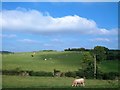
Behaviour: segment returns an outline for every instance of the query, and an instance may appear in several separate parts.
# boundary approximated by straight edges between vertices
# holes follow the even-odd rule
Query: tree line
[[[83,48],[72,48],[64,49],[64,51],[82,51],[80,52],[85,51],[89,51],[90,53],[94,51],[98,53],[97,54],[96,59],[97,57],[100,61],[100,59],[113,60],[118,60],[119,57],[120,59],[119,52],[120,54],[120,50],[112,49],[106,48],[108,47],[100,46],[95,46],[94,49],[88,49],[81,47]]]

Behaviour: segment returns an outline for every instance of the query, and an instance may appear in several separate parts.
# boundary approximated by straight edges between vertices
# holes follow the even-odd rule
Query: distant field
[[[76,70],[81,67],[81,60],[82,54],[78,53],[64,52],[38,52],[40,53],[35,53],[37,54],[33,57],[31,57],[31,54],[33,53],[19,53],[7,55],[3,55],[3,70],[8,69],[6,70],[11,69],[19,68],[23,70],[27,70],[42,71],[53,71],[53,69],[58,69],[64,71],[68,71],[68,70],[72,71]],[[47,59],[46,61],[43,59]]]
[[[22,70],[26,70],[43,71],[48,71],[52,72],[54,70],[52,69],[57,69],[63,71],[63,72],[66,71],[73,71],[77,70],[82,67],[80,66],[82,65],[81,63],[83,54],[80,52],[37,52],[35,56],[33,57],[31,57],[31,54],[33,53],[23,53],[7,54],[3,54],[2,58],[3,70],[10,70],[18,68]],[[99,66],[102,71],[107,72],[117,72],[118,70],[118,61],[114,61],[116,60],[112,61],[105,61],[101,62],[101,64]],[[89,53],[87,52],[82,52],[85,53]],[[48,60],[45,60],[46,59]]]
[[[12,88],[10,87],[15,88],[45,88],[43,87],[48,88],[46,87],[51,88],[55,87],[58,88],[76,88],[71,86],[72,82],[75,79],[73,78],[65,78],[61,77],[63,78],[59,77],[31,77],[27,76],[29,77],[15,76],[5,76],[4,74],[3,79],[3,88]],[[118,88],[118,81],[112,80],[98,80],[86,79],[85,82],[86,80],[85,85],[87,85],[83,88]],[[80,86],[79,88],[81,88]]]
[[[110,61],[105,61],[101,62],[99,66],[102,71],[105,72],[118,72],[118,66],[120,62],[116,60],[108,60]]]

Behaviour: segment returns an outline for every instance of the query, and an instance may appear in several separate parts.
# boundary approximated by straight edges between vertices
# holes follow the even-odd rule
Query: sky
[[[2,2],[119,2],[119,0],[2,0]]]
[[[82,48],[80,47],[89,48],[93,48],[98,45],[107,47],[110,49],[117,49],[118,47],[118,29],[117,31],[118,25],[118,3],[116,2],[85,2],[63,2],[31,2],[3,2],[2,5],[2,11],[0,11],[0,15],[2,12],[2,18],[0,18],[0,21],[2,21],[2,25],[0,22],[0,27],[2,27],[2,34],[0,34],[0,38],[2,38],[2,49],[5,50],[16,52],[26,52],[30,51],[49,50],[56,50],[61,51],[67,48]]]

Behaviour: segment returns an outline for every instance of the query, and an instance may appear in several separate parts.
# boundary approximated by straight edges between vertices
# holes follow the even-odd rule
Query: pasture
[[[53,77],[55,78],[51,77],[32,77],[26,76],[28,77],[14,76],[5,76],[4,74],[3,79],[3,88],[77,88],[79,87],[74,87],[70,86],[72,85],[72,80],[73,82],[74,78],[60,77]],[[118,86],[118,81],[114,80],[97,80],[87,79],[85,83],[86,86],[83,88],[117,88]],[[82,88],[84,87],[80,87],[78,88]]]
[[[3,55],[3,70],[7,70],[12,69],[19,68],[23,70],[27,70],[42,71],[53,71],[53,69],[58,69],[62,71],[68,71],[68,70],[72,71],[76,70],[81,67],[80,64],[81,64],[81,60],[82,54],[73,52],[37,52],[39,53],[35,53],[37,54],[33,56],[35,57],[31,57],[31,54],[33,53],[20,53],[5,55]],[[46,60],[43,59],[48,59]]]
[[[74,52],[76,51],[70,52],[69,51],[63,52],[59,52],[53,51],[55,52],[35,52],[37,53],[33,56],[35,57],[31,57],[32,52],[17,53],[11,54],[3,54],[2,57],[2,70],[13,70],[17,68],[21,70],[25,70],[42,71],[53,72],[54,68],[63,72],[70,71],[75,71],[81,68],[81,64],[83,55],[83,53],[88,53],[89,55],[89,52]],[[45,87],[68,88],[74,88],[76,87],[71,87],[72,82],[74,79],[75,78],[61,77],[46,77],[28,76],[19,76],[3,75],[3,88],[40,88]],[[114,80],[97,80],[87,79],[85,88],[113,88],[118,87],[118,81]],[[99,66],[102,71],[107,72],[118,72],[118,61],[102,61]]]
[[[63,71],[63,72],[66,71],[73,71],[77,70],[82,67],[81,63],[83,55],[81,54],[86,53],[90,53],[88,52],[38,52],[33,56],[35,57],[31,57],[31,54],[33,53],[23,53],[7,54],[3,54],[2,57],[2,62],[3,66],[2,69],[5,70],[12,70],[18,68],[22,70],[26,70],[43,71],[53,71],[53,69],[57,69]],[[118,61],[103,61],[100,65],[101,70],[105,72],[114,71],[112,72],[116,71],[117,73],[118,69]]]

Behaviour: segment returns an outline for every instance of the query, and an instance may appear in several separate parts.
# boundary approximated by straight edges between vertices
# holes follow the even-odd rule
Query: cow
[[[81,79],[75,79],[72,84],[72,86],[76,86],[74,87],[79,86],[85,86],[85,82],[84,78],[79,78]]]

